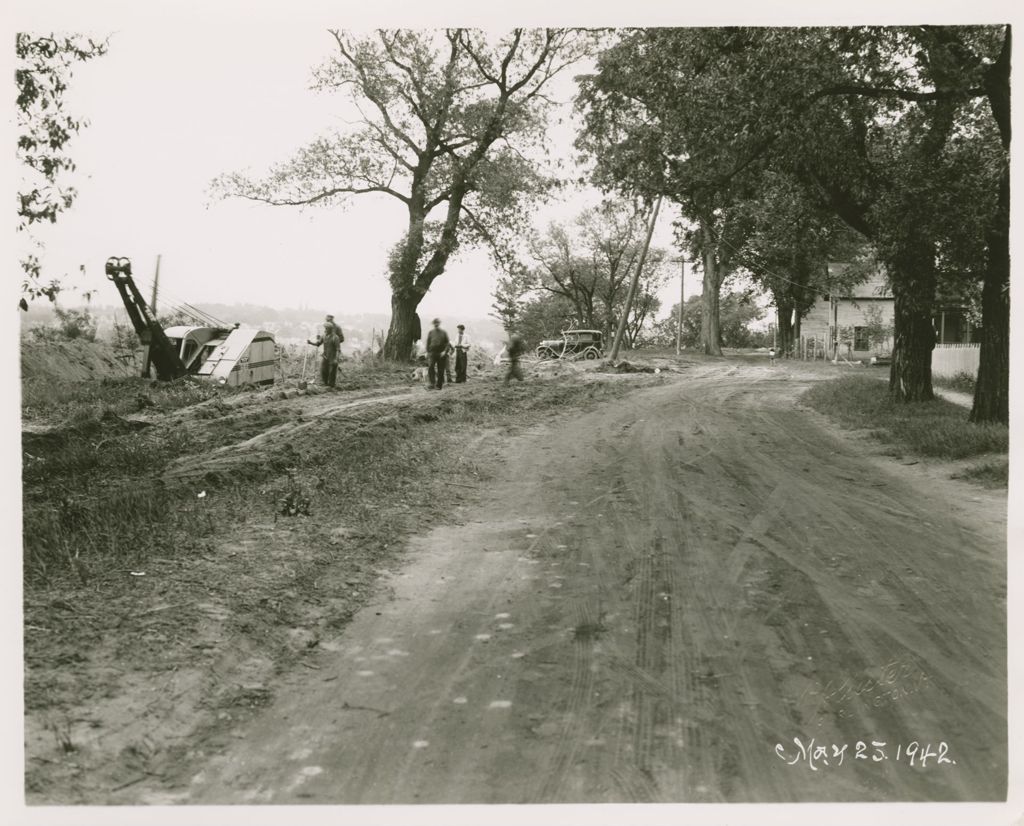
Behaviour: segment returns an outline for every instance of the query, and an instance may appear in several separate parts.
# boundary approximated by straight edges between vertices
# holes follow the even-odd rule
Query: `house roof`
[[[841,299],[881,299],[892,298],[892,293],[888,285],[885,271],[881,267],[852,288],[844,291],[840,296]],[[849,263],[837,262],[829,262],[828,268],[829,277],[839,277],[845,270],[851,266]]]

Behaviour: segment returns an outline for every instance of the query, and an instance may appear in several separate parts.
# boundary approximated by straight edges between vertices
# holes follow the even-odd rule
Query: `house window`
[[[866,351],[870,349],[867,327],[858,326],[854,328],[854,351]]]

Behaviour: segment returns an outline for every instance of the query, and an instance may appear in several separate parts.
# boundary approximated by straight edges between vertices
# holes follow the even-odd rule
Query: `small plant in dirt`
[[[297,489],[293,489],[280,498],[278,502],[278,515],[285,516],[311,516],[310,508],[311,504],[310,498]]]
[[[59,721],[51,719],[47,721],[46,727],[52,733],[61,752],[65,754],[70,754],[76,751],[77,747],[72,739],[70,722],[65,719]]]

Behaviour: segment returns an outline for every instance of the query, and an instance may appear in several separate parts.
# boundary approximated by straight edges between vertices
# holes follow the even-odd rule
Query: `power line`
[[[163,288],[160,293],[170,308],[177,313],[191,317],[205,325],[217,327],[230,327],[228,323],[184,301],[179,297]],[[152,286],[152,282],[144,280],[144,275],[142,286]]]
[[[809,285],[798,282],[774,272],[762,263],[753,266],[755,270],[759,268],[762,271],[772,277],[794,286],[806,289]],[[749,268],[751,267],[751,262],[743,258],[744,254],[721,236],[713,227],[710,232],[715,236],[718,243],[724,244],[732,250],[737,256],[740,262]]]

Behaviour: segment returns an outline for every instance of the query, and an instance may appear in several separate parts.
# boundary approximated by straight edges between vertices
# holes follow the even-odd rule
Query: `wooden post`
[[[161,254],[157,254],[157,258],[151,297],[150,308],[155,319],[157,315],[158,286],[160,269]],[[145,349],[142,376],[149,379],[151,373],[151,368],[150,345],[146,344]]]
[[[659,195],[654,207],[641,253],[637,268],[631,281],[622,315],[619,320],[611,354],[609,358],[609,363],[614,363],[617,358],[639,280],[646,258],[663,196]]]

